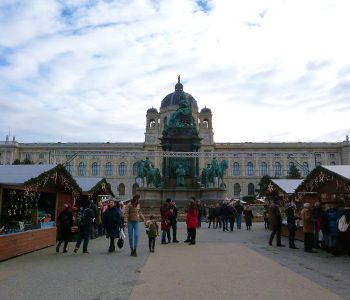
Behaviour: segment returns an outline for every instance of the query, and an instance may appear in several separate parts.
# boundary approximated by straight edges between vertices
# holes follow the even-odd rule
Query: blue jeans
[[[87,252],[88,243],[89,243],[90,228],[83,228],[78,230],[80,231],[79,232],[77,240],[75,247],[78,248],[80,247],[82,240],[83,242],[83,252]]]
[[[128,221],[128,228],[129,244],[131,249],[136,249],[138,245],[139,235],[139,221]]]
[[[237,228],[240,229],[241,229],[241,220],[242,214],[237,214],[236,219]]]

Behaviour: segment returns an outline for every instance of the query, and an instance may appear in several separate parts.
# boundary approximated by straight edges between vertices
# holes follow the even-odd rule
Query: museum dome
[[[211,113],[212,112],[210,108],[204,107],[206,108],[202,108],[200,112],[203,113]]]
[[[169,106],[178,105],[179,105],[180,101],[185,97],[190,103],[192,107],[198,110],[197,102],[192,95],[189,94],[183,91],[183,86],[180,81],[180,76],[178,76],[178,81],[176,85],[175,86],[175,90],[174,92],[169,94],[162,100],[160,109],[163,109]]]
[[[149,108],[147,111],[147,113],[158,113],[158,110],[152,106],[152,108]]]

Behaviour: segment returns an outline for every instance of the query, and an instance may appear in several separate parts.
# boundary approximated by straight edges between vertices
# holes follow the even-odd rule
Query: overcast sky
[[[146,110],[152,106],[158,109],[164,97],[173,91],[179,73],[185,90],[197,100],[199,108],[210,107],[213,113],[214,138],[216,142],[342,142],[350,131],[350,44],[349,39],[350,17],[350,1],[294,0],[279,1],[185,0],[121,0],[117,1],[71,0],[0,0],[0,142],[9,133],[20,142],[144,142]]]

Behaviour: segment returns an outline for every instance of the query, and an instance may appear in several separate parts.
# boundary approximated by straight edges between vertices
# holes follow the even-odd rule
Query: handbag
[[[124,242],[125,241],[121,238],[118,238],[117,244],[118,248],[123,248]]]

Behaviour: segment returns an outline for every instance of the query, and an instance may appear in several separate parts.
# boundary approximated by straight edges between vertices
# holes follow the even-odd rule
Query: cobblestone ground
[[[134,286],[140,284],[140,269],[146,262],[149,254],[147,244],[145,230],[141,228],[141,239],[137,258],[129,257],[130,254],[127,241],[123,249],[111,254],[107,254],[108,240],[104,238],[95,239],[90,241],[89,250],[90,254],[72,254],[74,244],[69,245],[69,253],[56,255],[54,247],[49,248],[38,251],[0,263],[0,299],[100,299],[128,299]],[[345,256],[335,257],[325,252],[310,254],[304,252],[302,243],[297,242],[298,251],[287,248],[270,247],[267,243],[270,231],[264,231],[262,223],[254,223],[251,232],[244,229],[231,232],[223,232],[219,229],[208,229],[205,222],[202,228],[197,231],[198,241],[197,246],[214,244],[237,243],[247,247],[320,285],[345,299],[350,299],[350,259]],[[185,224],[179,223],[179,240],[184,241],[186,232]],[[220,270],[209,270],[215,276],[220,276]],[[172,247],[172,245],[160,245],[159,238],[155,247]],[[285,245],[288,241],[283,237],[282,241]],[[271,278],[261,278],[268,282]],[[235,257],[235,253],[231,253],[232,257]]]

